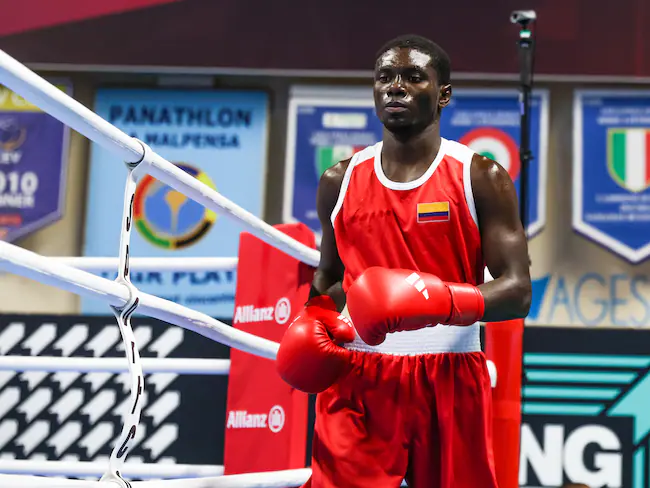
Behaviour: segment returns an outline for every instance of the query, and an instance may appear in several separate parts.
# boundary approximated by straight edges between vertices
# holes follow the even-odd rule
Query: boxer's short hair
[[[439,45],[427,38],[413,34],[407,34],[392,39],[385,43],[376,54],[376,61],[386,52],[394,48],[412,48],[429,55],[432,61],[431,64],[438,76],[438,82],[443,85],[450,83],[451,69],[451,64],[449,56]]]

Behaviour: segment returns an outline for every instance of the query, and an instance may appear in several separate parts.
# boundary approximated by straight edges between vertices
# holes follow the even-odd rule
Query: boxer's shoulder
[[[351,157],[335,164],[323,172],[320,179],[317,198],[317,201],[322,205],[333,208],[337,201],[344,177],[350,163]]]
[[[340,161],[327,169],[323,173],[320,180],[322,185],[324,184],[328,185],[337,184],[340,186],[352,158],[348,158],[348,159]]]
[[[507,190],[514,185],[506,169],[495,161],[480,154],[474,154],[472,159],[471,172],[471,178],[472,188],[474,189],[475,197],[480,199],[481,195],[485,195],[490,198],[496,195],[505,195]]]

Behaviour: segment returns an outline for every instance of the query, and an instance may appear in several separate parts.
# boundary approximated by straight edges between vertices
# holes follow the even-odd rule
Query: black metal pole
[[[533,158],[530,148],[530,103],[533,84],[533,72],[535,43],[530,24],[535,21],[536,15],[534,11],[518,11],[511,14],[511,21],[520,25],[518,48],[520,71],[520,185],[519,193],[520,216],[524,229],[527,230],[528,222],[528,186],[529,164]]]

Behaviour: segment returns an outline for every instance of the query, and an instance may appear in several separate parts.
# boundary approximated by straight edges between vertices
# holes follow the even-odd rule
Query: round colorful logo
[[[183,194],[166,185],[147,174],[138,184],[135,194],[133,213],[134,224],[145,240],[156,246],[167,249],[181,249],[192,245],[199,241],[210,229],[216,220],[216,213],[204,207]],[[206,173],[185,163],[175,163],[175,165],[216,191],[215,185]]]
[[[18,121],[11,118],[0,118],[0,150],[7,152],[12,152],[19,148],[25,141],[27,134],[26,128],[20,125]]]
[[[499,129],[488,127],[473,129],[466,134],[458,141],[467,146],[475,152],[493,160],[497,162],[507,170],[510,176],[513,181],[518,178],[520,171],[520,162],[519,149],[517,144],[510,135]]]

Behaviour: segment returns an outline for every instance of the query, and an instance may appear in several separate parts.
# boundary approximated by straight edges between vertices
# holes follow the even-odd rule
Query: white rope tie
[[[124,413],[122,431],[115,444],[110,456],[108,470],[102,477],[100,481],[109,481],[116,482],[124,488],[131,488],[131,484],[122,478],[120,473],[128,452],[134,440],[140,420],[142,407],[141,399],[144,388],[144,377],[142,369],[142,365],[133,330],[131,326],[131,316],[137,308],[139,303],[139,290],[130,282],[129,273],[130,238],[132,227],[133,206],[137,184],[135,170],[137,164],[127,164],[128,171],[124,199],[122,226],[120,237],[119,260],[118,276],[115,281],[127,287],[129,291],[129,298],[124,306],[120,307],[111,306],[119,327],[129,368],[131,388],[130,393],[130,401]],[[145,154],[150,149],[145,146]]]

